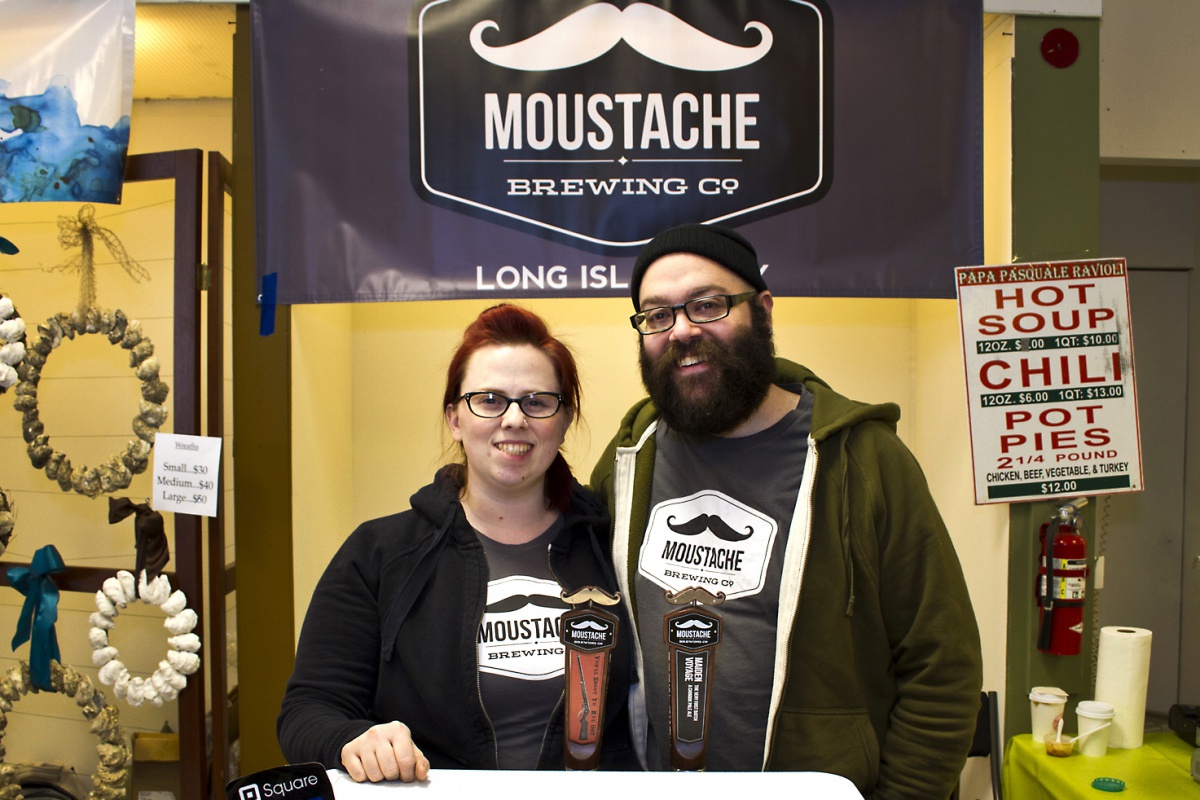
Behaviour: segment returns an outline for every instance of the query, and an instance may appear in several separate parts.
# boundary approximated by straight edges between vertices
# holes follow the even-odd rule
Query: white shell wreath
[[[50,661],[51,685],[54,691],[72,698],[81,709],[85,719],[90,720],[89,731],[99,739],[97,750],[100,765],[92,776],[93,789],[88,795],[88,800],[120,800],[126,796],[127,766],[130,755],[116,707],[107,704],[103,691],[98,690],[87,677],[56,661]],[[15,783],[13,766],[3,763],[5,752],[2,741],[7,723],[7,712],[13,711],[13,705],[29,692],[39,692],[32,684],[28,661],[22,661],[0,677],[0,800],[22,800],[21,787]]]
[[[34,467],[40,469],[64,491],[72,490],[91,498],[125,489],[131,484],[133,475],[146,471],[156,432],[166,420],[168,412],[164,404],[170,390],[159,377],[160,364],[151,341],[142,333],[140,320],[129,321],[121,310],[101,311],[92,306],[68,314],[60,313],[38,327],[38,336],[24,355],[24,361],[16,371],[21,381],[16,385],[14,407],[23,413],[23,436],[28,445],[27,452]],[[142,398],[138,415],[133,418],[132,429],[137,438],[130,441],[124,451],[97,467],[74,468],[66,455],[51,446],[39,416],[37,388],[46,359],[65,339],[73,340],[75,335],[105,334],[110,342],[130,351],[130,364],[140,381]]]
[[[8,296],[0,295],[0,395],[18,382],[17,366],[24,360],[26,352],[25,338],[25,322],[16,311],[13,302]]]
[[[103,587],[95,596],[97,611],[90,616],[89,641],[93,650],[92,659],[102,683],[113,687],[117,698],[137,707],[147,700],[157,706],[175,699],[187,684],[187,676],[197,671],[200,665],[200,658],[197,653],[201,646],[200,638],[192,632],[198,621],[197,613],[187,606],[186,596],[179,590],[172,591],[167,575],[160,575],[148,582],[144,569],[136,583],[132,573],[122,570],[104,581]],[[142,602],[159,606],[167,615],[164,625],[170,633],[166,659],[159,662],[158,668],[149,678],[133,677],[119,659],[119,651],[109,643],[109,633],[114,627],[119,610],[138,599],[139,595]]]

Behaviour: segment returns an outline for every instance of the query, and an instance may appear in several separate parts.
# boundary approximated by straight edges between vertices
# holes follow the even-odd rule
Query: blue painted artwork
[[[0,79],[0,203],[53,201],[119,203],[130,130],[129,116],[122,116],[113,127],[81,124],[75,99],[65,82],[54,81],[42,94],[23,97],[9,97],[6,93],[8,83]]]

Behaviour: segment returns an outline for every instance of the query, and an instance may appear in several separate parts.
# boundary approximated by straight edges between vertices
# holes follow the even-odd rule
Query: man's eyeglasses
[[[510,398],[494,392],[467,392],[458,399],[466,401],[469,409],[475,415],[482,418],[498,418],[504,415],[511,404],[516,403],[526,417],[539,419],[552,417],[558,412],[563,400],[560,394],[548,392],[536,392],[517,398]]]
[[[642,336],[664,332],[672,328],[675,323],[677,312],[682,309],[689,320],[697,324],[713,322],[727,317],[733,307],[756,296],[759,291],[751,291],[733,295],[725,294],[700,297],[678,305],[657,307],[644,310],[630,317],[631,324]]]

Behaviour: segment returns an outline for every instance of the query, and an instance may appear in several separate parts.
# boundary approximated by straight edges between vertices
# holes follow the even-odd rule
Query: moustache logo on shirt
[[[515,594],[501,599],[486,606],[485,613],[507,613],[519,610],[528,606],[532,606],[550,609],[561,612],[564,604],[560,598],[544,595],[536,595]]]
[[[688,521],[676,523],[673,515],[666,519],[667,526],[674,532],[681,535],[692,536],[701,534],[710,530],[717,538],[727,542],[736,542],[743,541],[753,535],[753,528],[748,526],[745,533],[740,533],[729,525],[719,515],[702,513]]]
[[[489,580],[485,612],[481,618],[476,639],[479,672],[523,680],[542,680],[562,675],[565,667],[565,649],[560,641],[563,624],[562,615],[569,607],[560,597],[561,587],[553,580],[517,574]]]

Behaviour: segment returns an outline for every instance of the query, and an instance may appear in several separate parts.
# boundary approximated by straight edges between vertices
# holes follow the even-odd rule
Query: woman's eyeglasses
[[[510,398],[494,392],[466,392],[458,399],[466,401],[469,409],[475,415],[482,418],[497,418],[504,415],[511,404],[516,403],[526,417],[539,419],[552,417],[558,412],[564,398],[559,394],[550,392],[534,392],[518,398]]]

